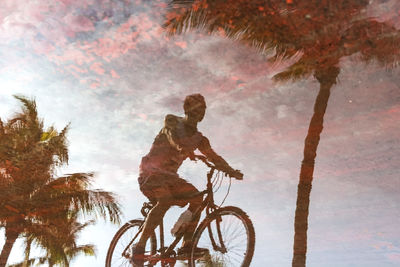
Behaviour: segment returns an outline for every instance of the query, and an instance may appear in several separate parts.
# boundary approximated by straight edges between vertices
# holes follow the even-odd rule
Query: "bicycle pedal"
[[[209,252],[199,252],[194,254],[194,259],[201,259],[206,258],[210,255]],[[177,255],[176,259],[179,260],[189,260],[191,258],[191,254],[187,254],[185,255]]]
[[[179,261],[188,260],[190,259],[190,255],[178,255],[176,258],[176,260],[181,260]]]

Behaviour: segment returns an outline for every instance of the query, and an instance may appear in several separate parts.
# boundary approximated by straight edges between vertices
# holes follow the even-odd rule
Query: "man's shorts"
[[[181,178],[177,174],[169,173],[154,173],[149,175],[144,176],[142,173],[139,179],[139,183],[141,192],[147,197],[150,201],[155,202],[159,201],[171,205],[176,205],[182,207],[186,205],[190,202],[196,201],[197,202],[202,200],[202,197],[195,193],[199,192],[192,184]]]

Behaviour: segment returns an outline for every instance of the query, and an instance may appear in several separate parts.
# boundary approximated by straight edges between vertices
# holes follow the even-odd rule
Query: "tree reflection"
[[[77,235],[88,223],[82,224],[78,222],[78,214],[99,216],[116,223],[120,221],[120,210],[119,205],[113,194],[105,191],[89,189],[92,173],[75,173],[60,177],[56,176],[57,167],[65,165],[68,161],[68,150],[66,137],[68,126],[58,133],[54,127],[44,128],[43,122],[38,115],[35,101],[19,96],[15,96],[22,104],[22,112],[4,122],[0,119],[0,227],[5,229],[5,243],[0,253],[0,267],[5,267],[12,248],[18,237],[26,240],[25,264],[30,263],[29,256],[32,242],[46,251],[46,257],[40,261],[46,261],[50,264],[61,264],[68,267],[67,263],[79,253],[91,254],[93,250],[90,245],[80,247],[76,245]]]
[[[309,201],[312,184],[316,154],[323,126],[323,120],[332,87],[336,82],[340,71],[340,59],[351,55],[357,59],[365,62],[376,61],[380,63],[382,67],[390,68],[398,66],[400,59],[400,32],[388,23],[378,21],[365,15],[371,1],[365,0],[310,0],[306,1],[280,0],[215,0],[179,1],[171,1],[165,28],[171,35],[183,33],[193,29],[205,31],[210,34],[217,33],[257,48],[262,53],[273,51],[271,59],[276,62],[296,56],[298,60],[283,71],[274,76],[275,81],[291,81],[312,76],[320,83],[320,89],[315,101],[314,110],[305,140],[304,153],[300,171],[294,228],[295,229],[293,259],[292,266],[305,266],[307,247],[307,237]]]

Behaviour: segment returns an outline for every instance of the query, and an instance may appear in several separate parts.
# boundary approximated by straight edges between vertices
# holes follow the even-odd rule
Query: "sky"
[[[167,37],[163,31],[165,4],[158,1],[62,0],[58,1],[42,0],[38,1],[3,0],[0,15],[0,116],[3,121],[19,110],[19,103],[12,95],[19,94],[34,98],[46,125],[61,129],[71,122],[68,135],[70,156],[69,165],[59,170],[59,174],[77,172],[96,172],[93,187],[116,193],[124,211],[123,222],[140,216],[140,208],[145,198],[138,189],[137,179],[140,160],[148,151],[155,136],[161,128],[166,114],[183,115],[182,103],[187,94],[202,93],[207,101],[207,114],[198,129],[209,138],[214,150],[226,159],[230,165],[244,173],[244,181],[234,181],[226,204],[238,206],[247,212],[254,224],[256,233],[256,247],[252,266],[290,266],[294,231],[293,225],[298,181],[305,139],[319,85],[313,77],[292,83],[274,83],[271,77],[284,68],[285,64],[272,64],[254,49],[219,35],[209,36],[201,32],[191,32],[181,36]],[[400,69],[388,71],[373,62],[367,65],[349,57],[340,62],[341,71],[338,84],[332,89],[318,151],[310,203],[307,266],[400,266],[400,260],[400,163]],[[103,266],[108,246],[118,226],[100,221],[82,233],[79,242],[96,244],[97,257],[78,257],[71,263],[72,267],[86,266],[90,267]],[[394,1],[375,1],[375,8],[370,8],[371,15],[399,27],[399,3]],[[201,164],[186,161],[178,173],[199,188],[204,188],[206,169]],[[166,214],[166,230],[183,210],[173,208]],[[10,263],[22,258],[23,247],[18,242],[13,248]],[[223,186],[216,199],[222,199],[225,194]],[[0,246],[5,243],[0,231]]]

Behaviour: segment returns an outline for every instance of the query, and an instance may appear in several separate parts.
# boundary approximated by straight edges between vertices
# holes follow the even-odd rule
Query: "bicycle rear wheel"
[[[111,242],[107,254],[105,267],[110,267],[131,266],[130,262],[129,255],[124,256],[123,253],[125,249],[136,235],[136,241],[132,243],[136,243],[140,236],[140,232],[137,236],[137,234],[144,221],[142,220],[131,220],[122,226],[117,232]],[[154,233],[153,233],[147,242],[145,252],[145,257],[156,254],[157,246],[156,237]],[[153,266],[150,264],[145,262],[145,266]]]
[[[223,267],[227,266],[232,267],[248,267],[252,259],[255,245],[255,234],[253,225],[246,213],[238,208],[229,206],[217,210],[205,218],[196,231],[191,256],[189,263],[190,267]],[[195,247],[208,249],[208,253],[201,255],[195,255]]]

